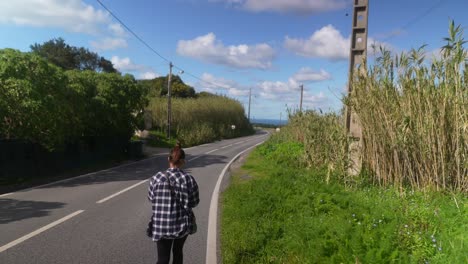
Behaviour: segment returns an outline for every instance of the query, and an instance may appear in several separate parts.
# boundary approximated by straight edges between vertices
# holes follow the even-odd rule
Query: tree
[[[71,46],[65,43],[64,39],[59,38],[50,40],[41,44],[36,43],[30,46],[32,52],[37,54],[43,58],[65,70],[71,70],[75,69],[80,70],[90,70],[100,72],[114,73],[118,72],[113,66],[112,62],[108,61],[104,57],[100,57],[97,53],[89,51],[89,50],[83,47],[78,48],[78,47]]]
[[[67,79],[62,70],[36,55],[9,49],[0,50],[0,138],[13,139],[24,139],[39,143],[48,148],[52,149],[60,145],[73,135],[76,131],[72,128],[74,115],[70,103],[73,93],[67,87]]]
[[[58,66],[65,70],[70,70],[78,68],[75,57],[77,55],[72,47],[65,43],[64,39],[60,38],[48,41],[41,45],[36,43],[30,46],[32,52],[36,54],[57,66]]]
[[[147,103],[146,90],[138,86],[133,76],[129,75],[122,76],[117,73],[100,73],[89,70],[71,70],[65,71],[34,53],[24,53],[11,49],[0,50],[0,139],[19,139],[37,143],[49,149],[62,148],[66,143],[73,142],[84,137],[97,137],[118,138],[124,140],[128,140],[139,123]]]
[[[147,104],[146,95],[146,90],[139,87],[132,75],[128,75],[122,76],[115,73],[98,73],[94,71],[81,71],[75,70],[66,72],[69,82],[69,87],[77,93],[78,97],[76,101],[73,105],[76,115],[79,119],[75,127],[82,130],[82,134],[88,136],[115,136],[130,137],[142,117],[144,108]]]
[[[212,93],[204,91],[203,91],[198,93],[197,92],[196,97],[200,98],[209,97],[215,97],[219,96]]]
[[[141,86],[146,88],[149,92],[149,97],[155,97],[166,96],[167,94],[168,76],[158,77],[151,80],[140,80],[138,81]],[[178,75],[173,75],[171,79],[171,96],[175,97],[184,98],[191,98],[195,97],[195,89],[188,85],[186,85]]]

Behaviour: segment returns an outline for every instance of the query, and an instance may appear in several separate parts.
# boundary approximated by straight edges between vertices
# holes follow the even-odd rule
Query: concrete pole
[[[167,99],[168,97],[167,106],[167,138],[170,139],[171,137],[171,124],[172,120],[171,105],[171,87],[172,69],[173,65],[171,61],[169,64],[170,70],[169,69],[168,84],[168,88]]]
[[[303,96],[303,85],[302,83],[300,87],[301,89],[300,104],[300,112],[302,112],[302,108]]]
[[[251,89],[250,87],[249,94],[249,98],[248,113],[248,119],[250,123],[250,114],[251,100]]]
[[[352,32],[350,47],[350,60],[349,67],[348,90],[348,95],[349,97],[353,96],[352,90],[352,86],[354,70],[359,67],[367,55],[368,20],[368,12],[369,0],[354,0]],[[348,172],[352,175],[356,175],[360,172],[362,164],[361,152],[362,146],[362,130],[359,119],[353,109],[347,107],[346,112],[346,126],[348,134],[351,140],[348,150],[351,164],[350,168]]]

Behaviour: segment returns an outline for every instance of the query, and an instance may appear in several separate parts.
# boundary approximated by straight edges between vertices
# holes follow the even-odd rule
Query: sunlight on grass
[[[368,186],[360,188],[346,188],[337,182],[325,183],[326,171],[301,169],[295,166],[271,162],[267,159],[268,143],[254,151],[240,170],[234,173],[231,185],[223,195],[222,241],[223,263],[392,263],[465,263],[468,259],[464,246],[467,242],[468,221],[465,207],[467,200],[466,196],[460,195],[447,196],[440,194],[431,195],[417,192],[407,191],[402,194],[400,190]],[[246,180],[244,175],[250,175],[250,179]]]

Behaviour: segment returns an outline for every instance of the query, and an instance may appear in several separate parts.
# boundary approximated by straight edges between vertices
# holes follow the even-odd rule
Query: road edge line
[[[219,192],[222,181],[227,171],[235,160],[237,160],[241,155],[247,151],[264,143],[265,140],[261,142],[244,150],[239,153],[226,165],[221,173],[218,178],[216,185],[211,198],[210,205],[208,223],[207,245],[206,258],[206,264],[217,264],[217,228],[218,208]]]

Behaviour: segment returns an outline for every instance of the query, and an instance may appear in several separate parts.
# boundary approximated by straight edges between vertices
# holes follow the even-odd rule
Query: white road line
[[[202,155],[195,157],[187,161],[190,162],[199,158],[203,156],[200,156]]]
[[[106,169],[101,170],[81,175],[74,177],[61,180],[49,183],[42,185],[29,188],[20,191],[23,192],[28,191],[36,189],[42,188],[56,184],[70,181],[78,179],[96,174],[113,170],[118,168],[122,168],[149,160],[154,159],[160,156],[164,156],[168,154],[161,153],[160,154],[156,154],[150,157],[136,161],[120,165]],[[14,194],[17,192],[11,192],[13,193],[9,193],[1,195],[0,196],[1,197]]]
[[[223,149],[228,147],[231,147],[233,145],[231,144],[229,145],[227,145],[220,148]]]
[[[83,210],[79,210],[62,218],[32,232],[24,236],[5,245],[1,247],[0,248],[0,253],[33,237],[57,225],[64,222],[77,215],[85,211]]]
[[[215,151],[219,150],[220,149],[216,149],[209,151],[204,154],[209,154]]]
[[[96,202],[98,204],[105,202],[125,192],[142,184],[148,181],[149,180],[144,180],[135,184],[120,191],[107,197]]]
[[[132,162],[120,165],[106,169],[81,175],[74,177],[57,181],[34,187],[21,190],[22,192],[49,186],[56,184],[65,182],[78,179],[92,175],[102,172],[104,172],[132,165],[138,163],[142,162],[159,157],[160,156],[164,156],[168,154],[163,153],[159,153],[147,158]],[[17,193],[15,192],[10,192],[12,193],[8,193],[0,195],[0,197],[3,197],[11,195]],[[214,150],[204,153],[207,154],[211,153],[218,150],[220,149],[214,149]],[[188,150],[199,146],[192,146],[194,147],[184,148],[184,150]],[[209,143],[205,144],[200,146],[204,146],[212,144],[213,143]],[[239,143],[243,143],[249,141],[250,140],[244,140],[246,141],[242,141]]]
[[[264,141],[259,143],[246,149],[239,153],[225,166],[223,170],[219,176],[214,190],[211,199],[209,212],[208,227],[207,241],[206,262],[208,264],[217,264],[217,228],[218,206],[219,192],[221,183],[226,172],[234,161],[242,154],[250,149],[255,147],[263,143]]]

